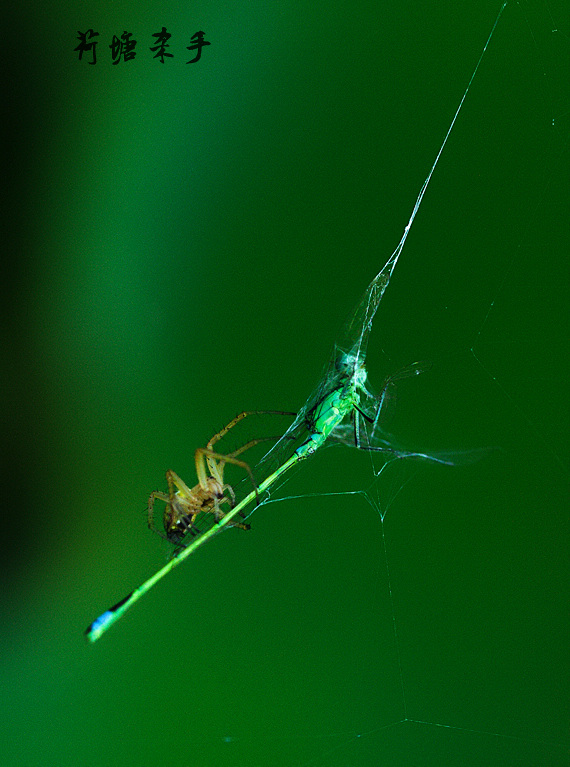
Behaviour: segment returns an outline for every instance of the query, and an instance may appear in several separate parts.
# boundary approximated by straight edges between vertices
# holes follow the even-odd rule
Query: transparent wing
[[[372,281],[365,292],[360,302],[346,323],[337,345],[339,349],[354,357],[357,362],[364,362],[368,341],[374,317],[390,279],[394,265],[390,259],[380,272]]]
[[[476,448],[468,450],[427,452],[419,450],[410,450],[401,445],[393,436],[385,432],[377,430],[372,438],[370,427],[364,426],[360,432],[360,450],[369,450],[380,453],[385,453],[388,458],[419,459],[450,466],[463,466],[475,463],[501,449],[497,447]],[[334,430],[330,438],[331,441],[352,447],[357,447],[355,440],[355,429],[353,423],[343,423]]]

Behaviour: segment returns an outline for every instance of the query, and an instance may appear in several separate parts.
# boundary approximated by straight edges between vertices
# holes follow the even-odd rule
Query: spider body
[[[224,482],[224,468],[227,463],[239,466],[247,472],[257,496],[257,485],[249,465],[236,457],[258,443],[274,437],[252,440],[233,452],[225,455],[214,451],[212,446],[218,441],[243,418],[255,414],[296,415],[293,413],[278,411],[245,411],[237,416],[210,439],[205,448],[198,448],[195,452],[195,461],[198,484],[191,488],[171,469],[166,472],[168,494],[157,491],[151,493],[148,503],[148,527],[177,546],[183,546],[183,540],[187,534],[196,535],[201,533],[194,521],[201,513],[212,513],[217,524],[224,517],[223,504],[227,504],[230,509],[235,505],[235,494],[232,486]],[[157,499],[166,503],[163,518],[164,533],[156,529],[154,521],[154,503]],[[233,519],[228,525],[246,530],[250,530],[250,525]]]
[[[227,497],[224,492],[224,487],[215,477],[207,477],[204,488],[199,483],[187,493],[183,487],[180,478],[172,472],[168,472],[167,477],[173,485],[180,488],[173,495],[168,497],[163,516],[163,522],[166,538],[176,545],[180,544],[188,532],[195,535],[198,531],[194,524],[195,518],[202,512],[215,513],[216,521],[224,515],[219,509],[220,503],[227,502],[232,503],[232,499]],[[249,525],[238,525],[244,529],[250,529]]]

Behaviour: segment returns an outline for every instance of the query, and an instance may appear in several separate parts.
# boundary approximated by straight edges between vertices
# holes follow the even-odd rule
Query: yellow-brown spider
[[[201,533],[194,523],[200,513],[212,513],[216,523],[225,516],[221,504],[228,504],[230,509],[235,505],[235,494],[232,486],[224,482],[224,467],[228,463],[241,467],[247,472],[257,496],[257,485],[250,467],[246,462],[238,459],[239,455],[261,442],[273,439],[273,437],[254,439],[231,453],[225,455],[214,451],[213,446],[221,439],[238,423],[247,416],[258,414],[293,415],[297,414],[281,411],[245,411],[238,415],[210,439],[205,448],[198,448],[195,452],[195,461],[198,484],[190,489],[182,479],[171,469],[166,472],[168,487],[168,494],[158,491],[151,492],[148,503],[148,524],[149,528],[179,547],[187,533],[194,535]],[[154,503],[157,498],[166,504],[163,516],[164,533],[156,529],[154,521]],[[250,530],[250,525],[243,522],[231,520],[228,525],[246,530]]]

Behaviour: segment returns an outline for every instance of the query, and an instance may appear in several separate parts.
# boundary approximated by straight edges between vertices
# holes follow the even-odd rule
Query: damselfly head
[[[364,358],[353,354],[342,352],[336,359],[335,363],[338,370],[344,375],[351,378],[356,388],[363,388],[367,377],[367,372],[364,363]]]

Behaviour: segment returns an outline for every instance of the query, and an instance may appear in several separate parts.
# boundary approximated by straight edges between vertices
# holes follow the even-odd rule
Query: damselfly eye
[[[345,353],[341,353],[335,360],[335,365],[337,369],[344,372],[355,367],[358,363],[358,358],[354,355]]]

